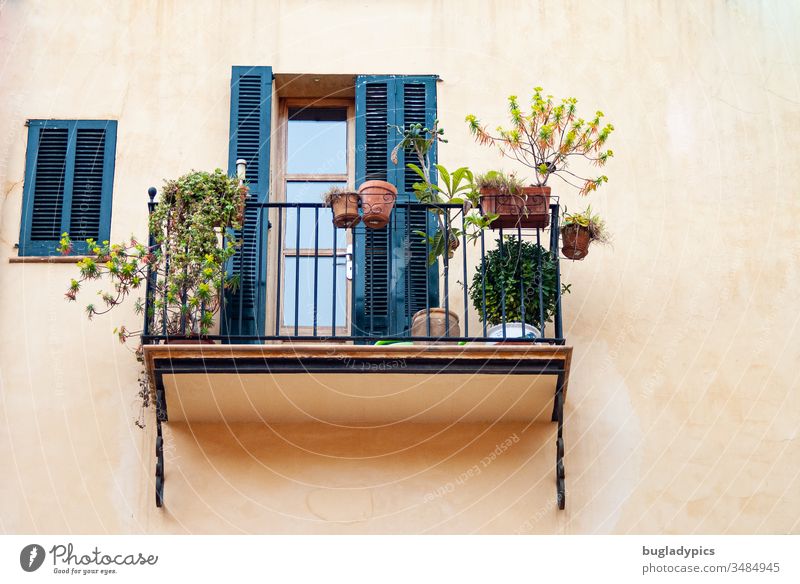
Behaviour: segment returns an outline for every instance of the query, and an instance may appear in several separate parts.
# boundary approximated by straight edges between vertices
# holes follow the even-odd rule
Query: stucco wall
[[[800,532],[800,466],[797,309],[800,202],[798,57],[798,5],[788,2],[641,2],[451,1],[369,2],[143,1],[123,2],[0,1],[0,467],[0,529],[6,532],[531,532],[535,533]],[[493,125],[504,120],[505,97],[541,85],[557,96],[574,95],[589,113],[601,108],[616,127],[608,184],[590,199],[614,232],[613,248],[594,248],[587,261],[563,266],[573,292],[565,298],[566,334],[575,351],[566,422],[568,507],[559,513],[554,505],[552,429],[510,426],[412,427],[370,435],[305,426],[167,428],[167,508],[155,510],[152,485],[154,424],[137,429],[136,363],[110,333],[120,315],[87,323],[79,306],[61,300],[74,265],[8,264],[18,237],[28,118],[119,119],[111,237],[144,232],[146,187],[191,169],[226,166],[231,65],[272,65],[277,73],[438,73],[439,115],[451,141],[441,152],[442,163],[484,169],[500,165],[498,156],[472,143],[462,118],[472,112]],[[458,479],[513,434],[521,439],[476,476]],[[583,202],[565,188],[561,200],[574,207]]]

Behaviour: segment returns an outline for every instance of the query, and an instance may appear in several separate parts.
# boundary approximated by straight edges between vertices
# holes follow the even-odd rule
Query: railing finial
[[[156,188],[151,186],[148,190],[148,195],[151,203],[153,203],[157,193],[157,189]]]

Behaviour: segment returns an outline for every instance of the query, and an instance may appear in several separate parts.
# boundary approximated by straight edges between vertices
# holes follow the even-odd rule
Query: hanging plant
[[[78,262],[79,276],[71,281],[65,298],[74,301],[86,281],[108,280],[109,288],[99,293],[101,304],[88,304],[85,309],[89,318],[111,311],[145,286],[149,273],[153,283],[152,300],[147,318],[153,331],[172,337],[202,336],[209,334],[220,307],[221,291],[237,286],[237,278],[226,276],[224,263],[233,256],[240,242],[232,235],[227,233],[222,246],[224,229],[241,230],[247,188],[217,169],[212,173],[196,171],[164,183],[160,199],[149,219],[149,227],[154,243],[151,247],[135,237],[117,244],[87,240],[90,255]],[[120,325],[114,330],[122,342],[141,333]],[[72,241],[67,233],[63,233],[59,250],[66,255],[72,251]],[[134,309],[138,314],[144,311],[143,297],[134,298]]]

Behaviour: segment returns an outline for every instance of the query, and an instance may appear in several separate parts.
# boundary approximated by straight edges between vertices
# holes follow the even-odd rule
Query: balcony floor
[[[554,420],[555,393],[561,384],[565,397],[572,348],[564,346],[512,344],[377,346],[325,343],[294,344],[287,343],[264,345],[145,345],[145,360],[156,390],[160,421],[183,422],[261,422],[272,423],[318,422],[336,425],[378,426],[401,423],[440,423]]]

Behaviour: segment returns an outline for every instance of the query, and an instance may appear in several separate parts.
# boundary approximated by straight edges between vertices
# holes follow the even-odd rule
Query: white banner
[[[221,582],[339,583],[426,583],[430,582],[487,583],[561,581],[628,581],[728,583],[766,582],[771,583],[800,582],[799,536],[361,536],[26,536],[0,536],[0,583],[50,582],[48,581],[135,583],[175,582]]]

